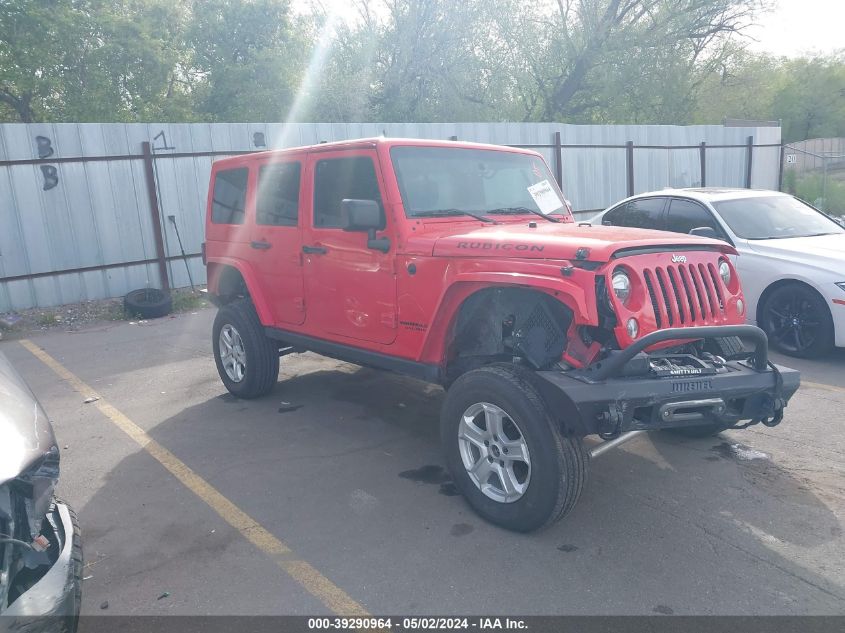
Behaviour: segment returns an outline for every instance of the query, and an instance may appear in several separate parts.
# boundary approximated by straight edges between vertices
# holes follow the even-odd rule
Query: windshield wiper
[[[493,209],[487,212],[490,214],[519,214],[530,213],[542,217],[551,222],[557,223],[561,222],[561,220],[542,213],[541,211],[523,206],[515,206],[513,207],[504,207]]]
[[[839,234],[837,233],[817,233],[815,234],[807,234],[785,235],[770,236],[758,237],[750,237],[746,239],[753,240],[774,240],[789,239],[798,238],[813,237]]]
[[[412,217],[444,217],[466,215],[475,218],[484,222],[498,224],[497,221],[482,214],[472,211],[454,208],[450,208],[444,209],[423,211],[414,213]]]

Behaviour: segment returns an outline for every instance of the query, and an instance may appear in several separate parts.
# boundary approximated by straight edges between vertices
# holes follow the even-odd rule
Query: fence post
[[[562,177],[562,172],[563,168],[562,161],[562,152],[561,133],[558,131],[554,133],[555,161],[555,176],[559,187],[563,190]]]
[[[160,280],[162,290],[169,291],[170,287],[163,238],[158,197],[157,195],[152,151],[150,142],[146,141],[141,143],[145,172],[145,177],[149,201],[156,252],[156,258],[158,263]]]
[[[705,188],[706,184],[706,142],[702,141],[700,144],[699,154],[700,152],[700,186]]]
[[[785,158],[785,145],[781,142],[780,151],[780,160],[778,172],[778,191],[783,191],[784,162]]]
[[[634,195],[634,141],[626,141],[626,161],[627,183],[627,196],[629,197]]]
[[[748,136],[746,145],[747,151],[746,176],[745,181],[745,188],[750,189],[752,182],[752,166],[753,150],[753,146],[754,136]]]

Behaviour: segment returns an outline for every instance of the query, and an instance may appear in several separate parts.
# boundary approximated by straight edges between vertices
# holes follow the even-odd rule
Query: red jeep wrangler
[[[745,322],[743,295],[725,242],[655,231],[577,224],[541,155],[531,151],[478,144],[380,138],[250,154],[216,162],[212,169],[204,250],[210,294],[220,308],[213,327],[214,354],[221,379],[231,394],[248,399],[268,393],[277,381],[280,355],[310,351],[361,365],[395,371],[446,387],[441,417],[442,442],[455,485],[480,515],[504,527],[525,532],[552,523],[571,509],[582,491],[590,457],[638,432],[669,428],[700,435],[757,423],[775,426],[799,384],[799,372],[768,363],[765,333]],[[587,450],[581,439],[595,433],[607,443]],[[754,344],[746,353],[739,336]]]

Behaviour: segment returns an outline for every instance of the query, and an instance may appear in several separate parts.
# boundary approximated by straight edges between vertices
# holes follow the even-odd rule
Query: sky
[[[774,5],[774,10],[759,16],[756,24],[750,27],[745,33],[753,38],[749,43],[751,50],[782,56],[793,57],[812,52],[828,54],[838,50],[845,50],[845,0],[770,0]],[[355,8],[351,0],[315,0],[327,8],[335,12],[343,19],[355,15]],[[294,9],[307,10],[313,0],[293,0]]]
[[[840,0],[778,0],[775,10],[760,17],[757,24],[746,32],[759,41],[750,43],[749,47],[753,50],[783,56],[793,57],[806,52],[830,53],[838,49],[845,49],[845,3]]]

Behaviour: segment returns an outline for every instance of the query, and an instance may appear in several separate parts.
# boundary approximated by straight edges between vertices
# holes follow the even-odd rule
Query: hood
[[[53,429],[46,415],[29,389],[2,353],[0,353],[0,484],[18,476],[38,460],[55,449],[55,439]]]
[[[432,254],[436,256],[461,257],[477,257],[481,256],[571,260],[578,259],[575,253],[581,249],[588,249],[588,253],[579,259],[603,262],[609,261],[615,252],[625,249],[657,247],[662,250],[670,250],[694,247],[712,248],[726,253],[735,253],[733,247],[719,240],[654,230],[607,226],[592,226],[569,223],[552,223],[538,220],[536,228],[530,228],[527,223],[508,223],[472,228],[461,227],[458,231],[452,230],[448,235],[436,236]]]
[[[787,259],[791,261],[804,263],[842,274],[845,280],[845,232],[841,234],[761,240],[748,240],[747,245],[750,250],[760,255],[780,259]]]

